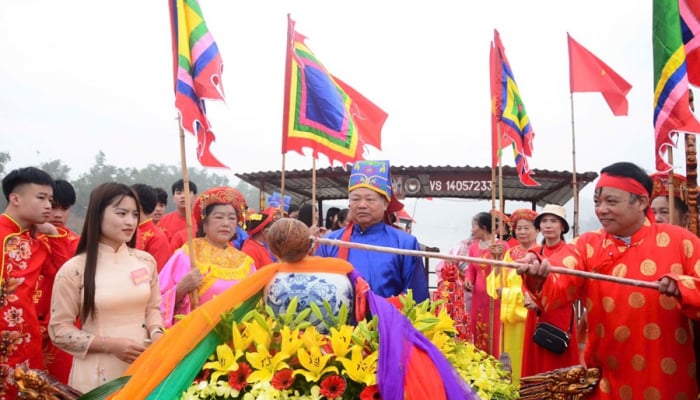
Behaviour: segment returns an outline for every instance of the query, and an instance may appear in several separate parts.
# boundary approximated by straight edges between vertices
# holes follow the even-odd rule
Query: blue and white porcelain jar
[[[270,306],[277,315],[285,313],[293,296],[298,298],[297,310],[307,309],[311,303],[315,303],[323,313],[324,317],[327,317],[325,308],[323,304],[325,299],[330,305],[334,316],[337,317],[342,304],[345,304],[348,309],[349,318],[354,317],[354,289],[349,279],[344,274],[316,272],[312,273],[300,273],[278,272],[264,289],[264,297],[266,304]],[[326,334],[330,329],[312,313],[307,317],[320,333]]]

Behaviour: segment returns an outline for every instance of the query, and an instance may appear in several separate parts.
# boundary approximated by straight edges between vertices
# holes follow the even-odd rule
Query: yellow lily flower
[[[434,345],[444,354],[449,354],[453,351],[454,347],[454,339],[448,335],[444,332],[438,332],[433,335],[431,340]]]
[[[280,331],[281,341],[281,351],[287,354],[295,354],[299,348],[303,345],[299,335],[300,329],[295,329],[292,331],[288,326],[284,326]]]
[[[267,348],[269,348],[271,343],[271,336],[270,332],[256,321],[253,321],[247,324],[246,330],[248,334],[257,345],[263,345]]]
[[[376,384],[376,374],[378,351],[374,351],[364,359],[362,355],[362,348],[359,346],[353,346],[351,350],[352,358],[338,357],[337,360],[342,363],[345,368],[343,372],[347,376],[354,381],[363,383],[368,386]]]
[[[352,336],[354,331],[354,327],[347,325],[343,325],[338,329],[334,327],[330,329],[331,337],[331,344],[334,354],[340,357],[346,356],[349,350],[352,343]]]
[[[437,316],[438,320],[439,320],[437,324],[433,329],[435,332],[458,333],[454,325],[454,321],[447,312],[447,308],[443,306]]]
[[[327,362],[332,356],[332,354],[322,354],[319,347],[312,347],[309,354],[304,348],[299,349],[297,356],[301,365],[306,369],[304,370],[300,369],[294,370],[294,375],[302,375],[306,378],[307,382],[317,382],[326,372],[333,372],[338,373],[338,369],[334,366],[326,367]]]
[[[223,344],[216,347],[216,357],[215,361],[205,363],[202,368],[205,369],[211,369],[215,370],[211,377],[212,381],[216,381],[220,376],[229,374],[229,372],[238,370],[238,366],[237,359],[234,355],[232,350],[227,344]]]
[[[285,368],[289,368],[289,365],[285,362],[289,357],[289,355],[280,351],[273,355],[270,354],[267,347],[262,344],[257,344],[257,352],[249,352],[246,354],[246,358],[250,364],[255,370],[248,377],[247,381],[250,383],[265,382],[269,382],[272,378],[275,372]]]
[[[232,336],[233,348],[235,351],[235,357],[237,361],[249,348],[251,344],[253,339],[248,329],[248,324],[243,324],[244,328],[241,330],[236,322],[233,322],[232,327]]]
[[[313,325],[305,329],[305,331],[301,338],[303,342],[305,347],[310,349],[315,348],[320,348],[324,346],[327,342],[327,337],[319,333]]]

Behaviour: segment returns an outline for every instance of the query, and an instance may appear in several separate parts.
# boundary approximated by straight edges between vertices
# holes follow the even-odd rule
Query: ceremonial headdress
[[[197,224],[201,224],[205,216],[204,214],[208,206],[218,204],[231,204],[237,212],[237,222],[242,225],[245,221],[245,216],[247,208],[247,203],[244,196],[237,189],[223,186],[211,188],[200,194],[195,202],[193,212]]]
[[[267,199],[267,207],[271,207],[279,209],[282,204],[282,208],[285,212],[289,212],[290,207],[292,198],[288,195],[284,195],[284,202],[282,203],[281,193],[277,192],[273,192]]]
[[[536,211],[529,209],[524,208],[522,209],[517,209],[512,212],[510,217],[510,221],[513,228],[515,228],[519,220],[523,220],[522,219],[530,221],[534,223],[535,220],[538,215]]]
[[[389,161],[384,160],[380,161],[362,160],[354,163],[350,177],[348,187],[349,192],[355,189],[363,187],[374,191],[385,197],[387,201],[391,201],[392,195],[390,172],[390,166]]]
[[[261,213],[254,213],[247,216],[246,223],[246,228],[249,235],[252,236],[256,234],[264,229],[268,226],[274,221],[274,216],[278,209],[274,207],[269,207]]]
[[[651,180],[652,178],[653,185],[651,199],[661,196],[668,197],[669,193],[669,174],[658,172],[650,175]],[[680,200],[685,201],[687,197],[687,181],[684,176],[677,174],[673,174],[673,184],[674,196]]]
[[[569,225],[566,218],[566,211],[564,207],[559,205],[553,204],[547,204],[543,209],[537,216],[534,221],[536,229],[540,230],[540,223],[542,219],[545,215],[553,215],[557,217],[561,220],[563,226],[562,229],[562,234],[566,234],[569,230]]]
[[[388,160],[361,160],[354,163],[350,177],[348,187],[348,192],[358,188],[366,188],[374,191],[386,198],[389,203],[385,212],[384,219],[384,223],[391,224],[391,215],[399,211],[405,207],[393,194],[390,172],[390,164]]]

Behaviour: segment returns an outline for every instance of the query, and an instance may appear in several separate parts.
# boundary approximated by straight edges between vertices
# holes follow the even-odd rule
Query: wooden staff
[[[697,204],[697,167],[696,144],[696,138],[694,134],[685,134],[686,169],[686,175],[687,193],[685,193],[686,202],[689,208],[689,219],[687,227],[693,234],[698,235],[698,223],[697,219],[698,215]]]
[[[183,187],[185,199],[185,216],[186,222],[187,242],[189,249],[189,257],[192,270],[198,267],[195,262],[195,252],[193,240],[192,214],[189,184],[189,179],[185,151],[185,145],[184,130],[182,127],[181,121],[178,121],[180,142],[182,172],[183,180]],[[193,308],[197,308],[199,305],[198,288],[197,288],[190,292],[190,300]]]
[[[463,256],[396,248],[364,244],[344,241],[334,239],[311,237],[313,242],[319,244],[333,245],[334,246],[374,251],[386,253],[435,258],[454,261],[463,261],[469,263],[481,263],[504,267],[512,269],[516,269],[527,264],[474,257]],[[599,280],[617,283],[625,285],[658,290],[659,288],[658,282],[651,282],[596,273],[556,266],[551,266],[551,272],[566,275],[578,276],[582,278]]]

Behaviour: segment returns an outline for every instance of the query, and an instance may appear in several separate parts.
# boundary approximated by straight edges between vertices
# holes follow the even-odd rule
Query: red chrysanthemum
[[[283,390],[287,389],[293,385],[295,379],[293,375],[293,369],[283,369],[276,372],[273,376],[271,382],[272,386],[277,390]]]
[[[342,396],[345,391],[346,387],[346,383],[345,379],[338,375],[333,374],[323,379],[320,385],[320,394],[330,399],[334,399]]]
[[[211,372],[211,370],[207,369],[201,372],[199,376],[198,381],[201,382],[203,381],[208,382]]]
[[[230,372],[228,382],[229,386],[239,391],[245,388],[248,384],[247,380],[248,376],[253,372],[250,367],[247,363],[239,362],[238,365],[238,370]]]
[[[360,394],[360,399],[363,400],[381,400],[381,393],[380,393],[377,385],[372,385],[364,388]]]

